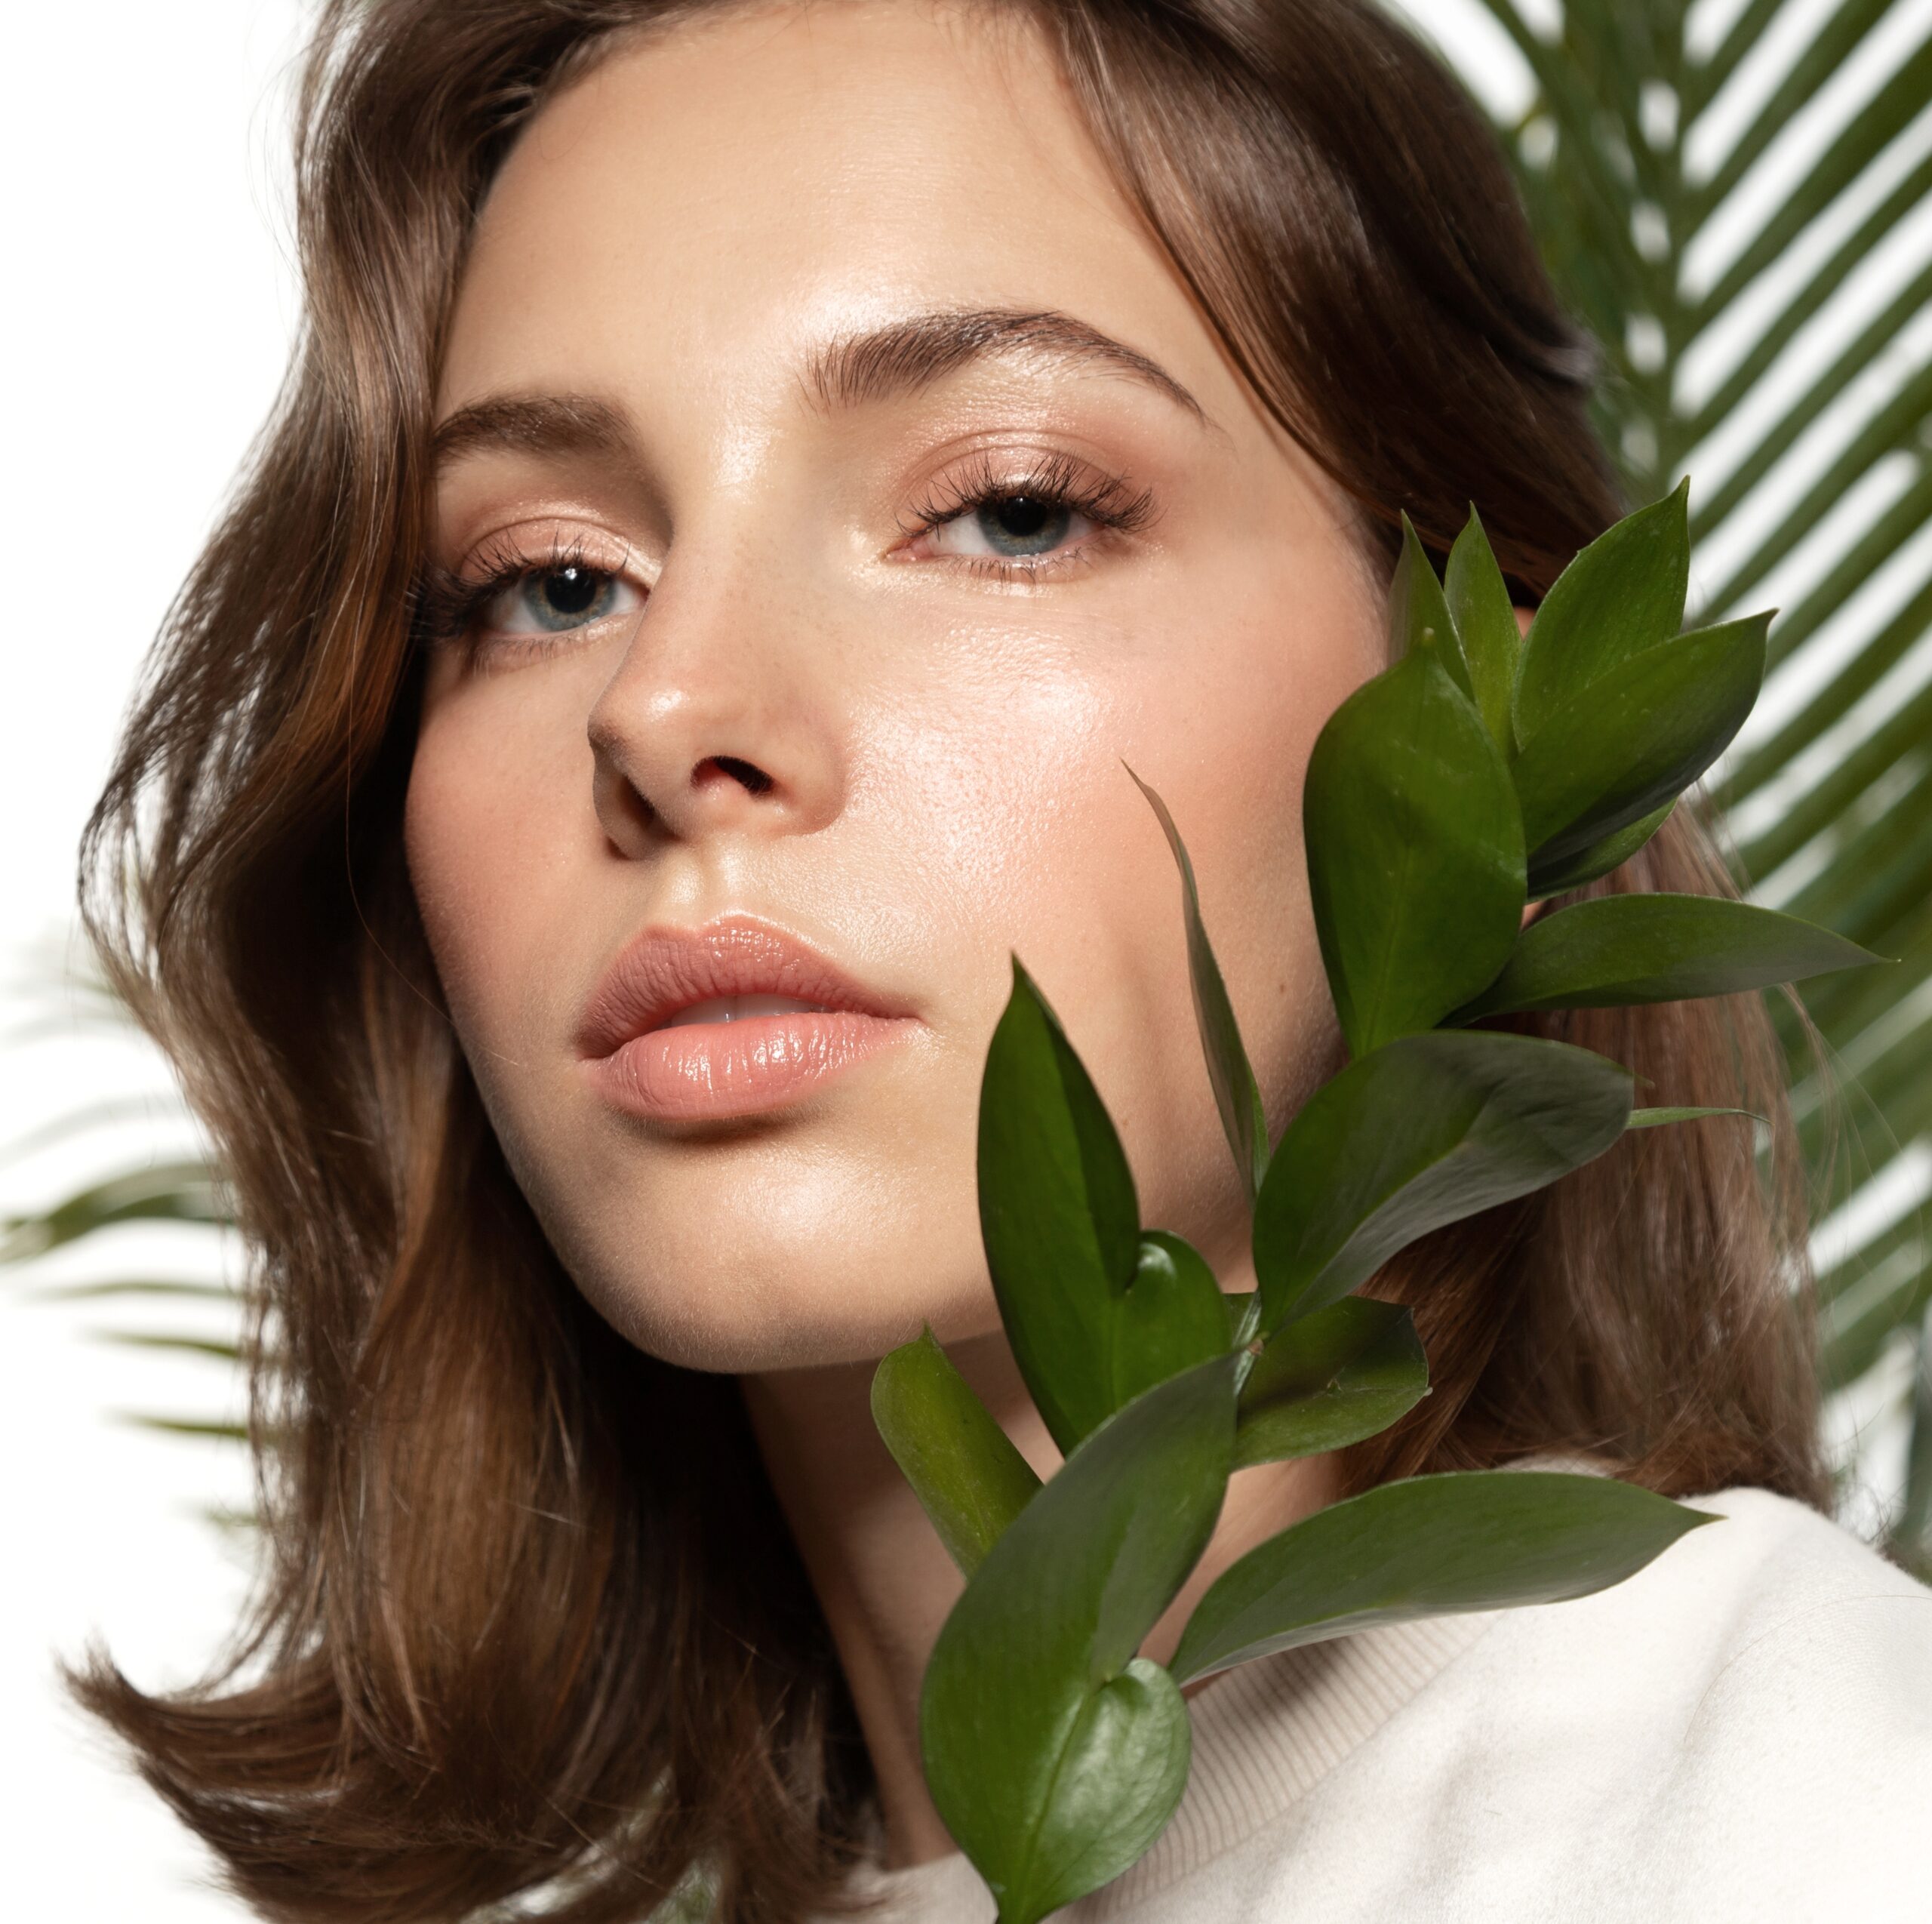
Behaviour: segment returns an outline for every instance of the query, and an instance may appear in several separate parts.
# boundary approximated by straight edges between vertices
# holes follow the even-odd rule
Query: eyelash
[[[982,451],[938,482],[900,525],[909,542],[993,502],[1025,496],[1057,510],[1071,510],[1108,532],[1130,533],[1143,526],[1152,516],[1152,489],[1134,490],[1124,479],[1098,473],[1063,453],[1045,456],[1018,476],[999,469],[991,451]],[[606,577],[617,572],[592,562],[582,541],[554,537],[546,553],[537,555],[504,536],[475,558],[483,571],[475,574],[426,564],[418,576],[412,596],[413,623],[419,638],[430,645],[448,645],[469,636],[481,611],[497,597],[525,580],[575,568]],[[1085,550],[1075,549],[1032,557],[951,556],[976,575],[1007,580],[1028,580],[1081,560]]]
[[[426,564],[419,573],[412,594],[413,622],[420,639],[432,646],[453,644],[469,636],[481,611],[500,595],[524,580],[577,568],[608,579],[621,571],[592,561],[584,542],[553,537],[547,550],[537,554],[506,534],[479,550],[472,563],[483,570],[477,575]]]
[[[970,457],[966,468],[946,474],[900,525],[909,541],[991,503],[1025,496],[1055,509],[1076,512],[1109,533],[1130,533],[1144,526],[1151,517],[1153,500],[1151,488],[1134,491],[1125,479],[1100,474],[1064,453],[1045,456],[1022,475],[1001,471],[992,451],[980,451]],[[1008,580],[1029,579],[1082,559],[1085,549],[1056,550],[1037,558],[951,557],[977,575]]]

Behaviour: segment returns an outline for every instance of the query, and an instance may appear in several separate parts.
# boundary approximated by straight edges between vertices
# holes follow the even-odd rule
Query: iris
[[[608,613],[616,596],[616,583],[612,577],[575,563],[524,577],[517,595],[528,616],[540,626],[552,632],[560,632],[587,624]]]
[[[995,553],[1010,556],[1031,556],[1050,551],[1066,538],[1073,513],[1069,505],[1023,494],[982,503],[974,516],[980,531]]]

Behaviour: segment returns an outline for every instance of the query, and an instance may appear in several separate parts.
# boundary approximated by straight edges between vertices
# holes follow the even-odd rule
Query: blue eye
[[[574,562],[522,574],[491,598],[479,612],[480,625],[497,635],[565,634],[591,625],[620,611],[629,611],[640,603],[639,592],[615,575]]]
[[[1075,517],[1069,505],[1038,497],[1019,494],[983,502],[974,513],[978,529],[992,550],[1003,556],[1020,557],[1048,553],[1067,539]]]
[[[963,470],[938,475],[912,510],[910,543],[894,553],[910,560],[958,559],[971,573],[1011,581],[1042,580],[1055,577],[1064,564],[1097,559],[1112,548],[1097,537],[1131,534],[1144,525],[1151,512],[1152,491],[1133,489],[1124,476],[1106,473],[1085,460],[1063,451],[983,449],[968,458]]]
[[[927,539],[932,553],[995,560],[1026,561],[1049,555],[1097,531],[1094,518],[1071,501],[1043,493],[986,494],[978,503],[935,522]]]
[[[553,630],[567,629],[596,619],[614,599],[614,582],[579,565],[571,565],[526,579],[519,586],[525,606],[542,626]]]

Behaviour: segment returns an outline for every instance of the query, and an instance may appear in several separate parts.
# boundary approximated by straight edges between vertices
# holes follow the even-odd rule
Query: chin
[[[718,1145],[692,1146],[668,1169],[621,1185],[622,1208],[591,1210],[550,1184],[525,1184],[552,1245],[587,1300],[626,1339],[648,1353],[682,1368],[737,1375],[874,1360],[928,1324],[949,1341],[998,1327],[970,1187],[949,1206],[899,1167],[887,1174],[813,1168],[817,1158],[776,1156],[776,1167],[757,1170]]]
[[[903,1270],[864,1263],[826,1262],[795,1251],[795,1261],[781,1273],[650,1267],[574,1274],[589,1301],[629,1341],[645,1352],[679,1367],[711,1372],[745,1375],[870,1362],[915,1335],[928,1322],[949,1338],[980,1333],[998,1325],[990,1285],[981,1277],[937,1300],[908,1291]]]

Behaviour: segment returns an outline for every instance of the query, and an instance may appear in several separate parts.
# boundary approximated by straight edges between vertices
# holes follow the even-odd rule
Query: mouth
[[[915,1024],[909,1011],[854,978],[797,937],[748,917],[730,917],[695,929],[648,928],[614,959],[586,1004],[576,1039],[578,1054],[598,1091],[617,1108],[647,1120],[666,1122],[724,1120],[774,1112],[803,1100],[878,1051],[906,1036]]]

